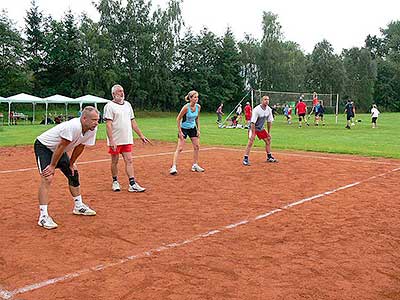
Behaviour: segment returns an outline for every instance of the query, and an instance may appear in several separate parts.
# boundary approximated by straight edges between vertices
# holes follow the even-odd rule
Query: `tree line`
[[[271,12],[264,12],[261,21],[262,36],[260,40],[248,35],[238,42],[230,28],[220,37],[204,27],[198,34],[184,29],[181,8],[182,0],[170,0],[164,10],[159,7],[154,9],[151,0],[127,0],[124,6],[117,0],[99,0],[95,5],[101,18],[96,22],[84,14],[77,18],[68,10],[60,21],[46,15],[33,0],[30,7],[26,12],[24,28],[18,31],[14,21],[9,18],[6,11],[0,13],[0,95],[4,97],[23,92],[42,97],[58,94],[73,97],[89,94],[110,98],[110,88],[115,82],[124,86],[127,97],[137,108],[149,110],[176,110],[180,107],[187,92],[194,89],[199,91],[202,105],[205,110],[214,111],[220,102],[233,107],[250,88],[266,90],[327,93],[340,94],[342,101],[350,97],[355,101],[359,110],[368,111],[372,103],[376,103],[381,110],[400,111],[400,21],[393,21],[381,31],[381,36],[367,35],[364,47],[345,49],[339,55],[334,53],[333,46],[326,40],[317,43],[310,54],[303,53],[300,45],[284,38],[278,16]]]

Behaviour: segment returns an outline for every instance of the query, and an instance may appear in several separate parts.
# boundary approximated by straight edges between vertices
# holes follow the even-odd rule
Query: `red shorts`
[[[128,144],[124,145],[118,145],[116,150],[114,151],[112,147],[110,145],[109,148],[108,153],[112,155],[115,155],[120,154],[126,152],[132,152],[132,144]]]
[[[260,131],[258,131],[256,130],[255,132],[257,136],[260,140],[263,139],[270,138],[270,136],[268,132],[264,129]]]

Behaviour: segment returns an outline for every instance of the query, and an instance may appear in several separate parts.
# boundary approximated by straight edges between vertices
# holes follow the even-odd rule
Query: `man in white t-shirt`
[[[37,137],[34,146],[34,150],[39,171],[41,175],[41,182],[39,190],[39,197],[40,213],[38,225],[47,229],[57,228],[58,226],[48,214],[48,196],[51,184],[54,177],[55,169],[59,168],[68,179],[69,189],[75,203],[73,214],[80,215],[91,216],[96,215],[96,212],[82,202],[79,178],[76,162],[86,146],[91,146],[95,144],[99,113],[96,108],[87,105],[84,109],[80,118],[75,118],[60,124],[48,130]],[[67,152],[72,151],[70,158]]]
[[[261,104],[254,108],[252,114],[250,124],[249,132],[248,134],[249,138],[247,146],[245,152],[243,160],[243,165],[248,166],[250,165],[249,159],[248,157],[256,135],[259,139],[264,141],[266,145],[267,162],[277,162],[277,160],[272,156],[271,151],[271,133],[270,135],[273,119],[272,109],[268,106],[269,102],[269,96],[263,96],[261,100]],[[265,121],[267,124],[267,131],[264,127]]]
[[[141,187],[135,180],[132,159],[132,149],[133,141],[132,128],[138,135],[144,144],[150,142],[142,133],[137,124],[131,104],[127,101],[125,101],[124,91],[121,85],[114,85],[111,90],[113,100],[105,105],[103,117],[106,121],[107,143],[109,147],[108,151],[111,156],[111,170],[113,182],[112,187],[112,191],[120,191],[120,185],[118,181],[118,166],[119,154],[122,154],[125,164],[125,170],[129,180],[128,192],[144,192],[145,188]]]

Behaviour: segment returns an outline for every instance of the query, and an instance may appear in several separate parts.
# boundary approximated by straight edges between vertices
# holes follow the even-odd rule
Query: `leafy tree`
[[[24,55],[23,42],[22,37],[15,27],[13,22],[9,18],[6,12],[2,11],[0,14],[0,70],[1,68],[0,77],[0,95],[7,96],[18,93],[25,92],[29,93],[32,89],[24,64],[25,59]]]
[[[370,108],[373,101],[374,85],[376,77],[376,64],[372,59],[369,51],[364,48],[352,48],[348,50],[344,50],[342,54],[344,67],[346,71],[346,78],[344,90],[345,94],[353,99],[357,101],[357,107],[366,112]]]
[[[312,90],[321,93],[341,93],[343,89],[345,72],[341,59],[338,55],[334,54],[333,47],[326,39],[316,45],[311,55],[308,56],[308,63],[306,81],[306,86],[308,90]]]

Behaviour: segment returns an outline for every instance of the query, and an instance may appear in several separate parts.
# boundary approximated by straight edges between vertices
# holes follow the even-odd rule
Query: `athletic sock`
[[[75,203],[75,207],[81,207],[83,203],[82,201],[82,197],[83,196],[79,195],[75,197],[73,197]]]
[[[248,155],[245,155],[244,158],[245,161],[248,161]]]
[[[45,217],[43,216],[48,216],[48,205],[39,205],[40,209],[40,218]]]
[[[113,181],[118,181],[117,178],[117,176],[114,176],[112,177]]]
[[[134,177],[130,177],[129,179],[129,183],[132,187],[135,183],[135,181]]]

